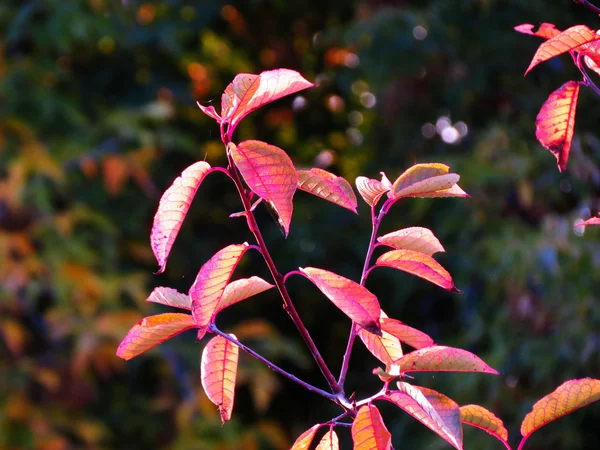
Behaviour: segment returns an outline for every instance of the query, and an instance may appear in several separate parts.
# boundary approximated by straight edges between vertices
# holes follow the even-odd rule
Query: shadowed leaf
[[[201,379],[202,385],[208,397],[214,404],[218,406],[222,422],[230,420],[234,402],[236,378],[239,354],[239,347],[221,336],[214,336],[205,347],[202,353],[201,364]]]
[[[555,28],[554,24],[546,23],[542,23],[538,29],[538,30],[534,32],[532,31],[535,26],[531,24],[524,24],[514,27],[515,30],[522,33],[549,39],[561,33],[561,31]]]
[[[362,176],[356,177],[355,183],[359,192],[361,196],[369,206],[375,205],[382,196],[384,194],[390,190],[390,188],[380,181]]]
[[[474,354],[465,350],[458,348],[443,346],[430,346],[408,353],[394,363],[400,365],[401,371],[406,372],[434,371],[441,372],[479,372],[493,374],[499,374],[496,370],[492,368]]]
[[[444,422],[447,428],[450,432],[452,436],[456,437],[458,442],[463,443],[463,432],[462,428],[460,407],[455,401],[443,394],[429,388],[418,386],[413,386],[419,389],[433,407]]]
[[[320,428],[321,424],[317,424],[307,430],[298,437],[292,446],[290,450],[308,450],[313,440],[315,435],[319,428]]]
[[[421,332],[421,331],[404,324],[396,319],[384,318],[380,320],[381,329],[399,340],[414,348],[418,349],[434,345],[433,339],[425,333]]]
[[[352,437],[354,444],[354,450],[391,450],[391,434],[386,428],[378,409],[374,405],[368,404],[360,407],[351,428]]]
[[[465,405],[460,408],[461,417],[461,421],[466,424],[479,428],[503,442],[507,442],[508,438],[508,432],[504,426],[503,422],[490,411],[478,405]]]
[[[173,313],[165,313],[144,318],[132,327],[119,346],[116,355],[124,359],[128,360],[156,346],[182,332],[197,327],[193,318],[189,314]]]
[[[192,302],[189,295],[181,293],[174,289],[167,287],[156,287],[151,293],[146,301],[152,302],[182,309],[191,310]]]
[[[542,145],[553,153],[557,160],[559,171],[566,170],[574,129],[576,108],[579,90],[579,83],[575,81],[568,81],[558,89],[551,93],[547,100],[546,100],[536,118],[536,137]]]
[[[151,246],[160,267],[158,273],[162,273],[165,269],[168,256],[190,206],[194,196],[203,180],[211,169],[210,165],[204,161],[200,161],[186,168],[182,173],[164,193],[160,201],[151,232]]]
[[[379,243],[385,245],[398,249],[403,249],[416,251],[430,256],[438,252],[444,252],[445,250],[439,241],[429,229],[420,227],[412,227],[396,231],[377,238]]]
[[[298,188],[345,208],[357,213],[357,200],[351,186],[345,179],[318,168],[313,168],[309,171],[303,170],[298,170]]]
[[[331,427],[323,437],[315,449],[316,450],[339,450],[339,440],[337,435]]]
[[[277,213],[281,224],[287,237],[292,216],[293,206],[292,200],[298,184],[298,175],[289,156],[281,148],[254,140],[247,140],[236,146],[231,142],[228,148],[246,183],[254,193],[271,204]]]
[[[392,250],[382,255],[377,259],[376,266],[384,267],[389,267],[404,271],[424,279],[443,288],[453,292],[460,292],[454,285],[451,275],[435,260],[431,256],[412,250]]]
[[[382,329],[381,336],[370,333],[360,327],[357,333],[363,343],[372,354],[389,368],[393,363],[396,360],[403,356],[403,351],[399,339]],[[380,319],[380,323],[388,316],[381,310]]]
[[[299,269],[311,282],[345,314],[364,329],[379,336],[381,332],[379,325],[380,309],[379,303],[375,295],[359,284],[353,281],[331,272],[316,268],[308,267]]]

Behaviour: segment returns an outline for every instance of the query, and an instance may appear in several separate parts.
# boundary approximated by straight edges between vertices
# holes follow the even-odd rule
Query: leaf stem
[[[590,77],[587,71],[583,62],[584,54],[578,53],[576,60],[576,64],[578,68],[582,74],[584,78],[583,84],[587,87],[593,90],[596,95],[600,96],[600,89]]]
[[[587,0],[572,0],[577,4],[586,7],[594,13],[600,15],[600,8],[599,8],[592,4]]]
[[[226,339],[239,347],[250,355],[264,364],[272,370],[293,381],[310,391],[333,401],[336,401],[336,396],[309,384],[303,381],[276,365],[228,334],[218,329],[214,323],[209,325],[209,331],[214,333]]]

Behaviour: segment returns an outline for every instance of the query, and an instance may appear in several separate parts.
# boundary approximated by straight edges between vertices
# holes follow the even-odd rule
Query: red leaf
[[[118,347],[116,354],[123,359],[128,360],[156,346],[182,332],[196,327],[194,320],[189,314],[171,313],[165,313],[144,318],[132,327]]]
[[[463,349],[443,346],[430,346],[408,353],[394,363],[400,366],[402,372],[420,372],[424,371],[445,372],[479,372],[493,374],[499,374],[496,370],[492,368],[474,354]]]
[[[526,71],[525,75],[534,68],[537,64],[569,51],[576,50],[580,50],[582,46],[591,42],[595,41],[598,37],[593,30],[584,25],[577,25],[559,33],[541,44],[536,52],[530,65]]]
[[[156,287],[151,293],[146,301],[152,302],[182,309],[191,310],[191,306],[192,302],[190,296],[179,292],[177,290],[167,287]]]
[[[423,348],[434,345],[433,339],[425,333],[421,332],[421,331],[404,324],[396,319],[384,318],[380,321],[381,329],[401,341],[417,349]]]
[[[296,440],[290,450],[308,450],[313,440],[315,435],[319,428],[320,428],[321,424],[317,424],[312,427],[300,435]]]
[[[527,414],[521,425],[521,433],[523,437],[519,449],[523,447],[524,442],[538,429],[547,424],[578,409],[596,401],[600,400],[600,380],[588,378],[571,380],[564,383],[555,390],[538,401],[533,407],[531,412]]]
[[[537,31],[533,32],[534,25],[528,24],[523,24],[515,27],[514,29],[519,32],[544,38],[549,39],[561,33],[561,30],[556,29],[554,25],[549,23],[542,23]]]
[[[228,121],[230,125],[228,133],[232,133],[239,122],[248,114],[266,104],[283,97],[313,86],[315,85],[303,78],[298,72],[287,69],[278,69],[264,72],[258,75],[246,74],[238,74],[226,89],[222,97],[222,107],[221,118]]]
[[[356,178],[355,183],[360,194],[365,201],[370,207],[376,205],[381,196],[390,190],[385,184],[377,180],[368,178],[366,177],[360,176]]]
[[[223,423],[230,420],[234,402],[235,388],[239,354],[239,347],[221,336],[215,336],[208,343],[203,351],[201,361],[201,379],[202,385],[208,397],[219,409],[221,418]]]
[[[253,277],[236,280],[228,284],[225,288],[218,306],[218,312],[236,303],[270,289],[275,286],[256,276]]]
[[[360,327],[357,333],[367,349],[377,358],[386,365],[389,371],[395,360],[399,359],[403,354],[401,343],[398,338],[395,337],[382,329],[381,336],[372,334],[361,328]],[[380,317],[380,322],[388,316],[381,310]]]
[[[273,206],[279,217],[279,221],[287,237],[291,220],[293,208],[292,200],[298,184],[298,175],[289,156],[281,148],[259,141],[249,140],[241,143],[236,147],[234,143],[229,144],[228,148],[243,178],[252,191]]]
[[[220,124],[221,122],[221,118],[213,106],[210,106],[206,107],[200,104],[200,102],[197,102],[197,104],[203,113],[210,117],[214,119]]]
[[[574,130],[576,107],[579,90],[579,82],[573,81],[568,81],[558,89],[552,92],[542,107],[536,119],[536,137],[542,145],[553,153],[557,160],[559,171],[565,170],[567,165]]]
[[[200,161],[186,168],[182,173],[164,193],[160,201],[151,232],[151,246],[160,267],[158,273],[162,273],[165,269],[168,256],[190,206],[194,196],[206,175],[211,171],[210,165],[204,161]]]
[[[439,241],[429,229],[418,227],[412,227],[399,230],[377,238],[379,243],[385,245],[398,249],[403,249],[416,251],[430,256],[438,252],[444,252],[445,250]]]
[[[596,225],[600,225],[600,217],[593,217],[589,219],[588,220],[577,223],[575,226],[579,227],[580,226]]]
[[[500,441],[507,444],[508,438],[508,433],[502,421],[490,411],[478,405],[465,405],[460,408],[461,420],[464,423],[481,429],[500,440]]]
[[[201,339],[206,331],[206,327],[209,325],[217,311],[223,293],[240,259],[248,248],[248,243],[237,245],[230,245],[222,249],[203,265],[190,289],[189,294],[192,300],[192,314],[200,330],[197,339]]]
[[[463,432],[462,428],[460,407],[454,400],[434,390],[425,387],[417,386],[413,386],[419,389],[433,407],[444,422],[448,430],[450,430],[452,436],[456,437],[458,442],[463,443]]]
[[[352,425],[351,430],[354,446],[354,450],[391,450],[391,435],[387,429],[377,408],[374,405],[368,404],[360,407]]]
[[[298,188],[350,210],[357,214],[357,200],[353,190],[349,183],[343,178],[321,169],[317,168],[313,168],[309,171],[303,170],[298,170]]]
[[[457,449],[462,450],[462,431],[457,434],[455,429],[447,424],[420,389],[405,382],[397,382],[399,391],[392,391],[386,396],[382,398],[393,403],[436,433]]]
[[[323,437],[315,449],[316,450],[339,450],[339,441],[338,437],[332,427]]]
[[[381,334],[379,323],[379,319],[381,310],[376,296],[359,284],[353,281],[331,272],[316,268],[308,267],[299,269],[311,282],[345,314],[364,329],[372,333],[379,335]]]
[[[407,272],[422,278],[445,289],[455,292],[460,292],[454,285],[452,278],[448,272],[436,261],[431,257],[425,254],[411,250],[392,250],[382,255],[377,259],[376,266],[393,268]]]

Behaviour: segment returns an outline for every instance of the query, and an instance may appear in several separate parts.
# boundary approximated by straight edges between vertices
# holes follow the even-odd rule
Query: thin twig
[[[590,10],[594,13],[600,15],[600,8],[599,8],[592,4],[587,0],[572,0],[577,4],[583,6]]]

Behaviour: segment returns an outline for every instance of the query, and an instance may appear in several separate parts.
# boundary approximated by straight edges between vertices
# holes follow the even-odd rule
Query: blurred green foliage
[[[431,227],[448,251],[439,258],[465,293],[454,296],[415,278],[386,269],[373,272],[368,284],[389,314],[432,335],[437,342],[471,349],[504,374],[500,377],[455,374],[417,375],[414,382],[442,391],[462,404],[480,403],[504,419],[514,442],[522,419],[534,401],[568,379],[600,374],[599,242],[597,229],[576,235],[572,223],[599,210],[600,148],[598,99],[587,91],[582,92],[568,172],[558,174],[553,157],[534,140],[534,116],[551,91],[578,75],[566,56],[543,64],[524,80],[523,73],[541,40],[513,32],[514,25],[547,21],[562,29],[578,23],[597,28],[597,18],[569,1],[472,0],[388,1],[380,0],[309,2],[270,0],[223,1],[5,0],[0,8],[0,448],[56,450],[81,448],[246,449],[284,449],[306,428],[335,414],[334,408],[243,356],[233,421],[222,428],[216,411],[202,393],[197,367],[202,347],[187,333],[126,364],[114,356],[117,344],[137,320],[160,309],[143,301],[154,286],[164,284],[186,292],[201,264],[223,245],[251,240],[242,220],[227,218],[242,207],[225,177],[211,176],[199,191],[172,253],[166,273],[158,276],[147,238],[160,194],[189,163],[205,158],[213,165],[225,163],[216,125],[199,111],[194,101],[219,103],[220,93],[235,74],[289,66],[319,86],[254,113],[238,128],[236,139],[257,138],[287,149],[298,167],[321,166],[352,180],[358,175],[376,176],[383,169],[391,179],[415,162],[439,161],[450,164],[473,199],[414,199],[394,208],[381,232],[414,225]],[[298,192],[290,237],[285,242],[269,216],[262,211],[258,215],[281,272],[310,264],[358,279],[371,222],[364,204],[358,216]],[[324,385],[274,294],[268,293],[223,312],[219,324],[286,368],[318,386]],[[339,368],[349,326],[344,317],[302,280],[290,280],[290,289],[303,318],[335,372]],[[600,449],[600,408],[593,406],[552,424],[531,439],[526,448]],[[397,448],[449,448],[444,442],[395,408],[381,407]],[[371,394],[379,384],[371,371],[378,363],[357,345],[346,390]],[[239,276],[268,275],[259,258],[249,255],[239,269]],[[492,448],[490,437],[476,430],[465,430],[468,448]]]

